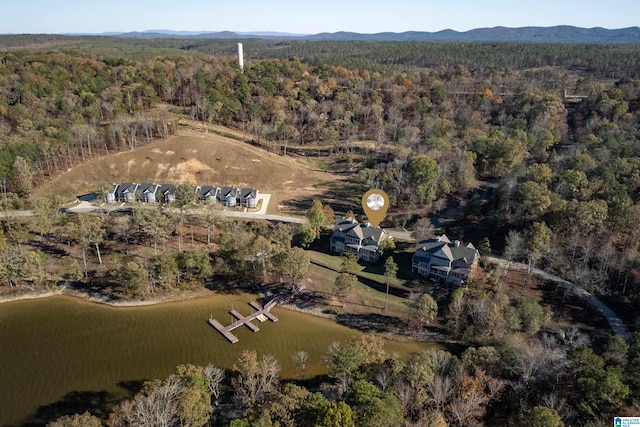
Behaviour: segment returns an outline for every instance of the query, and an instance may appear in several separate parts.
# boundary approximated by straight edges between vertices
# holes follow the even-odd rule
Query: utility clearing
[[[277,155],[234,139],[216,134],[204,133],[182,128],[177,134],[165,140],[159,140],[131,151],[117,153],[92,159],[71,169],[38,187],[34,192],[33,197],[42,197],[52,193],[70,197],[93,191],[100,185],[124,182],[146,182],[247,187],[255,187],[262,191],[278,195],[278,205],[296,205],[301,201],[321,198],[345,178],[324,172],[319,161]]]

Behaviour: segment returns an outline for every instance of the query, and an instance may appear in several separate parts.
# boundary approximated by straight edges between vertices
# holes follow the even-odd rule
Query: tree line
[[[5,293],[26,286],[32,289],[48,289],[69,284],[77,288],[96,293],[104,298],[135,299],[165,295],[177,291],[207,287],[213,288],[240,281],[259,282],[284,279],[296,282],[305,274],[309,266],[309,257],[302,248],[291,245],[304,239],[307,232],[302,228],[283,223],[229,221],[211,206],[205,207],[202,214],[190,215],[183,212],[169,210],[162,206],[136,209],[134,213],[80,214],[63,214],[58,211],[59,198],[36,201],[37,217],[6,219],[0,233],[0,281]]]
[[[548,335],[531,341],[508,340],[499,346],[472,346],[456,357],[443,349],[418,353],[405,361],[385,351],[380,337],[364,335],[347,343],[333,342],[322,359],[330,374],[319,384],[280,379],[280,362],[270,354],[259,355],[254,349],[240,352],[231,372],[210,364],[204,367],[182,365],[166,379],[147,381],[133,397],[116,405],[103,420],[89,413],[63,416],[49,423],[47,427],[101,427],[140,427],[152,425],[175,426],[315,426],[356,427],[521,425],[561,427],[565,425],[600,425],[609,421],[614,414],[620,415],[632,410],[626,403],[637,398],[637,391],[640,338],[637,333],[629,343],[617,337],[610,338],[601,354],[595,353],[579,335],[565,336],[563,343]],[[303,349],[292,355],[299,378],[304,378],[309,356]]]

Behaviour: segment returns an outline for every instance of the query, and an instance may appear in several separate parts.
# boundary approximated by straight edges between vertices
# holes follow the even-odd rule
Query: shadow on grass
[[[327,305],[328,302],[324,296],[320,292],[314,291],[306,291],[298,294],[293,298],[291,302],[296,306],[303,309],[312,309],[316,308],[320,306]]]
[[[205,287],[210,290],[215,291],[218,293],[228,295],[235,295],[247,292],[252,293],[260,292],[262,286],[249,279],[239,279],[234,280],[227,276],[214,276],[212,279],[208,280]]]
[[[394,333],[407,328],[406,322],[400,318],[377,313],[355,314],[345,313],[337,316],[337,322],[341,324],[361,331],[367,333],[377,333],[390,332]]]

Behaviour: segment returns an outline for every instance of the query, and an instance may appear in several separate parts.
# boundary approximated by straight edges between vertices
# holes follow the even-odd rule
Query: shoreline
[[[0,296],[0,304],[22,301],[35,300],[59,296],[67,296],[89,302],[116,308],[129,308],[142,307],[209,297],[217,294],[213,291],[203,289],[184,292],[180,294],[146,300],[136,300],[126,301],[112,300],[107,297],[71,289],[66,285],[54,290],[27,292],[21,295],[9,296]],[[426,342],[461,345],[465,343],[446,337],[439,333],[428,332],[424,331],[417,334],[404,334],[387,331],[374,333],[385,339],[400,342]],[[341,324],[355,330],[361,330],[357,326],[339,322],[335,314],[324,313],[321,307],[307,308],[298,306],[292,303],[288,302],[277,305],[280,308],[330,320],[337,324]]]
[[[206,294],[213,294],[213,292],[208,290],[188,291],[181,294],[143,300],[115,300],[108,297],[97,294],[75,290],[63,285],[55,290],[35,291],[27,292],[19,295],[5,296],[0,296],[0,304],[15,302],[19,301],[34,300],[58,296],[65,296],[74,297],[82,300],[112,307],[140,307],[156,305],[193,299],[206,297]]]

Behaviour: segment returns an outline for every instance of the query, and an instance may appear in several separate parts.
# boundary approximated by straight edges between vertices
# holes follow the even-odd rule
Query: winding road
[[[605,317],[614,335],[618,335],[626,339],[630,338],[631,334],[629,329],[614,311],[592,294],[572,283],[539,269],[531,268],[532,273],[545,279],[556,283],[561,287],[570,291],[582,299],[599,312]],[[512,268],[527,271],[530,267],[525,264],[512,262],[492,256],[486,256],[488,262],[504,268]]]
[[[255,211],[241,210],[220,210],[216,211],[222,216],[236,218],[269,220],[274,221],[302,224],[307,222],[305,217],[270,214],[266,213],[271,196],[270,194],[260,194],[257,198],[261,208]],[[88,202],[82,201],[71,207],[65,208],[61,208],[60,212],[69,213],[76,213],[99,212],[105,213],[114,212],[131,212],[135,207],[124,203],[114,204],[105,204],[98,206]],[[35,216],[37,213],[33,211],[10,211],[5,214],[0,212],[0,217],[7,216]],[[188,209],[184,211],[189,214],[202,215],[207,213],[207,209]],[[179,208],[166,208],[170,211],[175,212],[180,212]]]

